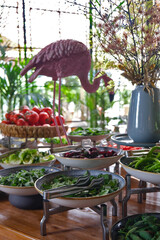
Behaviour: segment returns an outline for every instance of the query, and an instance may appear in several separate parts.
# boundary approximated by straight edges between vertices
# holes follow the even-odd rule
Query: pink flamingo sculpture
[[[69,140],[64,126],[60,115],[61,101],[61,78],[70,76],[75,75],[79,78],[82,86],[86,92],[91,93],[96,92],[99,87],[101,78],[103,78],[106,87],[111,79],[105,74],[98,77],[94,79],[93,83],[91,84],[88,79],[88,75],[91,65],[91,57],[88,48],[82,43],[78,41],[70,39],[65,40],[61,40],[52,43],[43,48],[38,54],[34,56],[32,60],[27,64],[21,72],[21,76],[25,75],[30,69],[35,68],[34,72],[29,79],[29,82],[32,82],[39,75],[44,75],[52,78],[54,82],[53,103],[53,113],[55,108],[55,91],[56,81],[59,80],[59,96],[58,113],[60,120],[60,122],[67,140],[69,145]],[[61,138],[57,122],[54,113],[54,119],[57,132],[59,137],[62,145]]]

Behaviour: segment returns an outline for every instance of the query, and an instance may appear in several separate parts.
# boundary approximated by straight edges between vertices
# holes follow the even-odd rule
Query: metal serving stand
[[[54,207],[50,208],[49,197],[44,194],[43,197],[43,216],[40,223],[40,227],[41,235],[44,236],[47,234],[46,229],[46,225],[50,215],[52,215],[63,212],[75,209],[73,208],[62,206]],[[100,215],[100,220],[102,228],[102,239],[105,240],[109,240],[109,230],[107,222],[107,204],[101,204],[98,206],[88,207],[95,212]],[[113,216],[117,216],[117,205],[114,200],[110,200],[110,202],[113,206],[112,210],[112,214]]]
[[[132,194],[138,194],[138,202],[141,203],[143,202],[141,201],[146,199],[146,193],[154,192],[158,192],[160,191],[160,187],[155,185],[155,187],[147,187],[147,182],[140,180],[139,179],[139,183],[138,188],[131,188],[131,175],[127,173],[125,177],[126,183],[126,194],[124,198],[122,200],[122,216],[123,218],[127,216],[127,204]],[[142,147],[147,148],[152,147],[156,145],[156,143],[136,143],[131,139],[129,138],[127,134],[117,134],[119,135],[112,136],[111,139],[113,142],[117,144],[117,148],[120,148],[121,145],[128,146],[138,147]]]
[[[67,207],[63,206],[59,206],[53,207],[50,208],[50,204],[49,199],[53,198],[52,197],[50,193],[45,194],[44,192],[43,197],[43,216],[40,223],[41,235],[43,236],[47,234],[46,229],[46,225],[50,215],[52,215],[66,211],[73,210],[74,208]],[[100,221],[102,228],[102,239],[105,240],[109,240],[109,230],[107,222],[107,204],[105,203],[104,205],[104,203],[97,206],[89,207],[89,208],[95,212],[100,215]],[[117,216],[117,204],[114,198],[113,199],[109,201],[112,205],[112,216]],[[89,139],[84,139],[81,143],[83,147],[91,147],[92,145],[92,141]],[[63,170],[71,170],[71,167],[63,166]],[[117,168],[117,164],[114,169],[114,172],[118,172],[119,168]]]

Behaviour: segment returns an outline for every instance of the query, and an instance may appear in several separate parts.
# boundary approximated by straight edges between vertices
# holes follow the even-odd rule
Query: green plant
[[[157,2],[154,5],[152,0],[136,0],[134,1],[127,0],[121,1],[112,2],[112,8],[110,12],[106,7],[104,16],[100,16],[102,21],[97,27],[97,35],[101,46],[104,52],[114,60],[118,68],[122,71],[122,75],[134,84],[142,84],[149,90],[150,86],[155,84],[160,78],[159,68],[160,66],[160,47],[159,43],[160,39],[159,25],[160,19],[160,7]]]
[[[15,103],[14,100],[15,94],[17,94],[19,89],[21,88],[20,73],[21,69],[22,69],[19,65],[17,60],[12,60],[7,62],[2,62],[0,63],[0,67],[3,71],[4,72],[3,76],[0,76],[0,80],[1,98],[2,98],[4,103],[4,99],[8,108],[7,111],[11,111],[15,107]]]

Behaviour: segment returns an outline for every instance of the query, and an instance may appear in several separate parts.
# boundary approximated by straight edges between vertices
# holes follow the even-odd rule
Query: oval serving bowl
[[[122,150],[116,149],[117,148],[105,147],[97,147],[97,149],[109,151],[107,150],[113,150],[118,154],[115,156],[99,158],[71,158],[63,157],[64,152],[54,154],[54,155],[59,162],[64,165],[67,166],[75,168],[86,169],[92,169],[94,170],[99,169],[106,168],[117,162],[122,156]]]
[[[131,221],[130,225],[131,223],[132,225],[132,221],[134,222],[135,217],[136,219],[141,218],[142,215],[144,215],[144,214],[136,214],[134,215],[128,216],[122,219],[117,222],[112,226],[110,234],[111,236],[111,240],[118,240],[118,235],[119,235],[118,233],[120,230],[121,229],[124,227],[125,227],[126,223],[129,221]],[[145,215],[150,216],[154,216],[160,219],[160,213],[144,213],[146,214]]]
[[[25,166],[33,167],[36,166],[43,166],[41,167],[49,165],[48,166],[52,163],[53,160],[54,161],[53,159],[52,161],[48,161],[42,163],[28,164],[10,164],[0,163],[1,167],[5,169],[11,168],[14,167],[19,167],[23,168]]]
[[[0,190],[8,194],[20,195],[21,196],[37,195],[37,192],[34,186],[27,187],[23,187],[3,185],[0,184]],[[51,172],[55,172],[59,170],[45,166],[21,166],[19,167],[14,167],[6,169],[4,169],[0,170],[0,176],[7,176],[13,173],[15,173],[22,169],[27,170],[36,169],[40,169],[44,168],[46,170],[46,174]]]
[[[112,176],[112,179],[117,179],[119,182],[119,188],[117,191],[104,195],[100,196],[86,197],[72,198],[74,197],[61,197],[57,198],[49,199],[50,203],[57,204],[63,206],[72,207],[70,208],[90,207],[98,205],[111,200],[115,198],[123,189],[125,186],[125,179],[122,177],[116,174],[105,171],[93,170],[91,170],[90,173],[93,176],[97,176],[100,174],[108,174]],[[84,175],[87,172],[84,170],[73,170],[69,171],[63,171],[55,173],[51,173],[44,176],[36,180],[35,185],[36,190],[43,196],[43,192],[42,187],[43,184],[50,181],[55,177],[59,175],[63,175],[76,177]]]
[[[130,162],[134,161],[134,156],[133,158],[129,157],[122,157],[119,161],[121,165],[127,173],[134,177],[135,177],[143,181],[158,185],[160,185],[160,173],[155,173],[151,172],[143,171],[136,169],[132,168],[128,166]]]
[[[87,136],[77,135],[68,135],[68,137],[71,141],[80,142],[84,139],[89,139],[94,142],[101,141],[99,140],[105,139],[111,136],[109,135],[111,134],[106,134],[104,135],[91,135]]]

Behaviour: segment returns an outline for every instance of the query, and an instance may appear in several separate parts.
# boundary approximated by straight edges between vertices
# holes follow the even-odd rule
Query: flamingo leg
[[[55,100],[56,86],[56,81],[54,81],[54,85],[53,96],[53,116],[55,124],[56,130],[60,140],[61,145],[63,145],[60,132],[59,129],[59,125],[58,127],[57,121],[55,115]]]
[[[63,123],[60,112],[61,108],[61,78],[59,78],[59,99],[58,110],[58,114],[61,126],[62,126],[64,134],[65,134],[66,139],[69,145],[70,143],[70,142],[66,132],[66,130]]]

